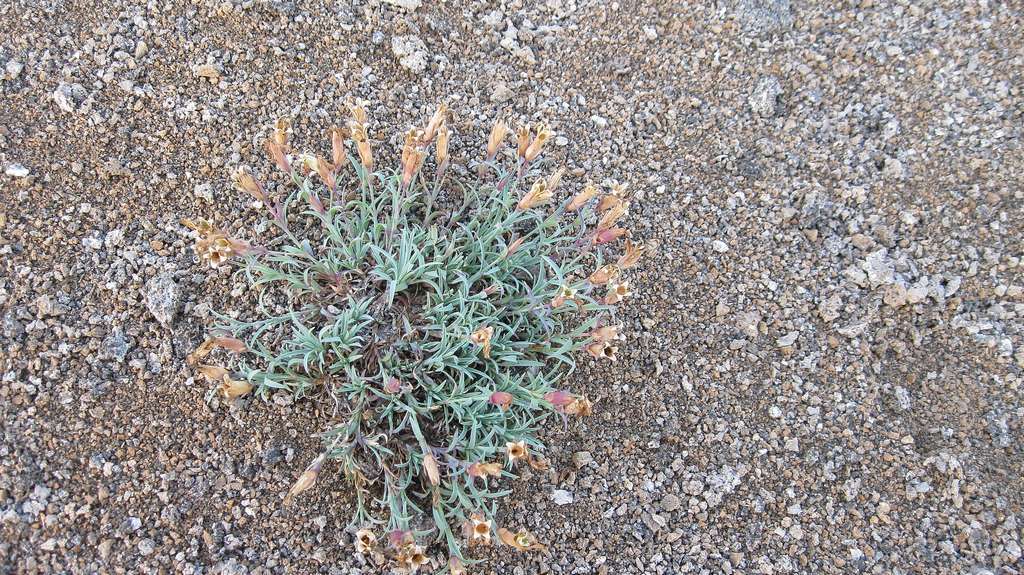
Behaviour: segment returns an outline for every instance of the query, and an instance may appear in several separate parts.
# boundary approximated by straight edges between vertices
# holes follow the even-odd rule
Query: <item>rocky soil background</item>
[[[454,111],[454,150],[466,159],[479,157],[486,131],[498,113],[551,121],[559,136],[549,156],[568,167],[567,194],[589,180],[627,182],[633,192],[633,233],[655,246],[623,317],[631,337],[618,364],[586,365],[569,386],[597,400],[596,416],[548,427],[553,469],[516,483],[500,522],[530,529],[551,546],[550,555],[517,555],[496,548],[479,572],[639,574],[730,573],[1022,573],[1024,376],[1024,152],[1024,9],[1018,1],[728,0],[714,2],[341,0],[149,1],[14,0],[0,4],[0,416],[0,573],[368,573],[344,528],[350,510],[343,481],[331,475],[295,507],[282,507],[282,496],[316,451],[325,414],[283,396],[234,408],[204,401],[209,388],[184,364],[217,309],[245,313],[252,300],[237,277],[197,265],[182,218],[207,217],[244,237],[253,235],[258,212],[228,183],[231,169],[249,163],[265,180],[273,168],[259,146],[275,117],[291,117],[301,149],[328,150],[325,129],[344,120],[346,97],[367,98],[380,154],[444,99]]]

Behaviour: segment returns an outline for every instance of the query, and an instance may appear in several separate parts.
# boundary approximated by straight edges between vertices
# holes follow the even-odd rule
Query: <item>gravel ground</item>
[[[0,6],[0,368],[0,573],[368,573],[344,528],[350,509],[343,481],[330,477],[294,507],[283,508],[282,496],[316,451],[323,416],[314,405],[281,399],[234,408],[204,402],[208,389],[184,363],[217,308],[244,312],[251,300],[227,270],[209,271],[196,264],[181,218],[207,217],[244,236],[258,214],[229,184],[230,169],[244,162],[265,176],[272,169],[258,145],[276,116],[292,117],[300,147],[328,150],[323,130],[342,120],[347,96],[367,98],[381,147],[445,99],[454,112],[455,152],[476,158],[496,113],[549,120],[560,135],[550,155],[570,168],[569,188],[585,180],[627,182],[634,194],[633,234],[658,247],[641,271],[624,319],[632,337],[618,364],[586,365],[572,383],[597,401],[596,416],[547,429],[553,468],[516,483],[501,522],[530,528],[551,545],[550,556],[495,553],[478,573],[726,573],[1022,573],[1024,379],[1024,153],[1024,9],[1019,2],[744,0],[645,3],[577,0],[459,2],[258,0],[125,1],[13,0]]]

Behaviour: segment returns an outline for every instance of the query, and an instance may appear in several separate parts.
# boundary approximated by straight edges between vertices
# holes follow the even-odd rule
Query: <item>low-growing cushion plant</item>
[[[465,546],[490,544],[493,536],[520,551],[545,548],[526,529],[497,526],[496,501],[508,493],[499,486],[522,465],[545,469],[544,446],[536,434],[545,418],[589,415],[593,406],[586,398],[563,388],[581,355],[614,361],[619,329],[613,322],[615,307],[629,292],[623,273],[637,264],[642,251],[618,225],[629,209],[622,186],[603,193],[589,183],[570,198],[558,193],[562,171],[547,172],[539,158],[552,133],[546,126],[517,129],[515,150],[502,147],[510,131],[500,119],[492,128],[483,158],[470,170],[449,170],[447,110],[442,106],[423,129],[408,130],[396,169],[376,168],[364,105],[355,102],[346,129],[331,129],[331,157],[291,153],[288,124],[279,121],[265,145],[284,180],[273,195],[246,170],[237,171],[234,183],[265,207],[276,236],[259,245],[236,239],[205,221],[186,222],[196,233],[195,252],[213,267],[231,261],[251,287],[256,309],[241,320],[218,314],[219,324],[188,360],[230,401],[280,391],[329,403],[334,414],[321,431],[323,450],[302,473],[285,498],[286,503],[313,486],[331,464],[341,471],[354,490],[355,550],[407,573],[434,567],[464,574]],[[448,561],[430,559],[426,550],[436,540],[447,546]],[[431,170],[424,166],[429,149],[434,149]],[[218,363],[211,353],[229,353]]]

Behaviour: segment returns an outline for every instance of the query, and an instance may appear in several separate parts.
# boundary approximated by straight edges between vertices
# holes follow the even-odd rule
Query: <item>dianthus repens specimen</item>
[[[614,360],[621,334],[613,320],[614,306],[630,293],[622,274],[637,263],[643,250],[626,238],[616,258],[605,251],[630,233],[618,226],[629,208],[623,186],[603,193],[589,183],[571,198],[560,195],[562,172],[546,173],[539,157],[553,132],[545,126],[519,128],[515,150],[502,148],[509,130],[500,119],[493,128],[482,160],[471,170],[449,170],[447,110],[443,106],[423,128],[407,131],[399,163],[392,171],[376,169],[365,104],[353,102],[347,127],[331,129],[331,157],[292,153],[288,124],[279,121],[265,145],[283,181],[266,187],[243,169],[236,174],[235,184],[265,206],[274,234],[260,245],[237,240],[207,222],[189,222],[197,234],[196,251],[211,266],[233,261],[251,288],[256,308],[240,320],[221,315],[210,339],[188,359],[230,400],[279,392],[326,401],[333,415],[321,432],[323,447],[285,497],[288,502],[314,486],[325,469],[339,468],[354,489],[356,549],[411,573],[432,562],[423,545],[439,539],[448,547],[450,571],[463,572],[465,545],[490,545],[493,538],[521,551],[544,548],[528,531],[497,527],[495,502],[507,493],[497,486],[523,464],[544,469],[544,446],[535,433],[548,415],[588,415],[593,407],[587,399],[559,387],[584,352],[595,358]],[[234,353],[225,367],[203,363],[216,348]]]

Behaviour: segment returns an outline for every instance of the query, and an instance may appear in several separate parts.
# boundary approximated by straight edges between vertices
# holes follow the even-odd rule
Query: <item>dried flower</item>
[[[603,285],[616,278],[619,274],[619,270],[617,266],[613,264],[608,264],[598,269],[587,278],[589,282],[594,285]]]
[[[509,131],[508,127],[503,120],[499,118],[493,126],[490,132],[486,149],[486,160],[489,161],[494,159],[500,146],[506,137]]]
[[[520,237],[515,240],[507,247],[502,256],[501,259],[506,259],[515,253],[521,246],[524,242],[526,238],[524,237]]]
[[[248,255],[260,251],[246,242],[228,237],[224,232],[215,227],[207,221],[202,219],[195,222],[185,219],[183,223],[197,232],[199,236],[194,245],[194,250],[201,260],[208,263],[213,267],[217,267],[235,255]]]
[[[626,281],[613,283],[608,286],[608,290],[602,302],[606,305],[613,305],[622,301],[627,297],[631,295],[631,291]]]
[[[547,182],[542,179],[538,179],[533,185],[527,194],[523,196],[517,205],[518,210],[526,210],[550,201],[553,196],[553,191],[548,186]]]
[[[275,163],[281,170],[287,174],[291,175],[291,167],[290,162],[287,156],[289,150],[288,143],[288,137],[291,131],[288,121],[283,118],[277,120],[274,130],[270,138],[266,139],[265,146]]]
[[[401,392],[401,381],[394,377],[389,377],[384,386],[384,391],[388,393],[395,394]]]
[[[272,134],[272,140],[277,144],[281,146],[286,146],[289,138],[292,133],[292,129],[290,125],[290,121],[286,118],[278,118],[275,122],[274,130]]]
[[[515,442],[506,442],[506,451],[509,461],[513,463],[518,460],[526,458],[528,454],[528,450],[525,441],[519,441]]]
[[[550,176],[548,178],[546,182],[548,191],[552,192],[556,191],[561,182],[563,176],[565,172],[565,168],[563,167],[557,170]]]
[[[237,338],[225,337],[214,337],[209,340],[215,347],[219,347],[237,353],[242,353],[248,350],[247,349],[245,342]]]
[[[369,529],[363,528],[356,532],[355,546],[358,553],[365,554],[371,551],[375,546],[377,539],[375,534]]]
[[[228,370],[220,366],[206,365],[200,365],[197,369],[209,382],[221,382],[224,377],[228,376]]]
[[[322,158],[316,155],[315,160],[315,170],[326,187],[332,192],[334,192],[336,188],[336,180],[335,173],[337,169],[337,166],[333,165]]]
[[[603,341],[599,341],[588,344],[585,348],[588,354],[597,359],[608,359],[615,363],[616,357],[615,355],[618,349],[618,346],[612,346],[609,342]]]
[[[187,355],[186,360],[189,365],[195,365],[198,361],[203,359],[216,348],[223,348],[236,353],[242,353],[247,351],[245,343],[239,339],[227,337],[208,337],[191,353]],[[215,380],[219,380],[222,377],[219,375]]]
[[[536,537],[526,530],[522,530],[517,533],[514,533],[504,528],[499,528],[498,533],[499,537],[503,543],[513,547],[520,551],[538,550],[542,551],[546,550],[546,546],[542,545],[537,541]]]
[[[579,397],[564,408],[564,413],[569,415],[586,416],[592,415],[592,403],[586,397]]]
[[[428,123],[427,127],[423,132],[421,142],[424,144],[431,142],[438,133],[441,127],[445,122],[448,111],[446,104],[442,103],[435,112]]]
[[[429,558],[425,555],[423,547],[418,545],[407,545],[405,548],[401,549],[396,557],[397,566],[401,569],[409,573],[414,573],[422,566],[429,562]]]
[[[434,486],[438,486],[440,483],[440,472],[437,461],[431,453],[427,453],[423,458],[422,466],[430,482]]]
[[[344,132],[341,128],[335,126],[331,128],[329,132],[332,150],[332,162],[336,169],[342,166],[345,159]]]
[[[483,478],[485,479],[490,476],[496,477],[500,477],[502,473],[502,467],[500,463],[493,462],[491,463],[481,463],[477,462],[470,465],[467,471],[470,476],[474,478]]]
[[[504,411],[509,408],[513,401],[513,396],[509,393],[502,391],[494,391],[491,395],[488,401],[491,405],[497,406]]]
[[[608,342],[616,340],[625,340],[625,335],[618,333],[622,326],[603,326],[592,331],[587,335],[595,341],[602,342]]]
[[[587,184],[581,192],[574,196],[566,208],[566,211],[573,212],[578,210],[588,203],[598,192],[597,188],[590,184]]]
[[[471,545],[489,545],[491,541],[492,522],[479,513],[474,513],[470,518],[466,525]]]
[[[268,199],[263,188],[259,183],[245,168],[240,167],[233,173],[232,178],[234,183],[238,189],[250,194],[256,199],[264,204],[268,203]]]
[[[523,155],[527,162],[531,162],[539,156],[548,139],[554,134],[547,125],[541,124],[536,127],[536,136],[530,144]]]
[[[423,132],[420,130],[410,130],[406,132],[405,141],[402,152],[401,162],[402,170],[402,186],[407,188],[415,174],[420,168],[425,157],[425,153],[420,147],[420,143],[423,138]]]
[[[611,191],[607,195],[603,196],[598,205],[598,211],[603,212],[617,205],[624,203],[626,192],[626,184],[616,184],[611,187]]]
[[[551,302],[551,307],[556,308],[561,307],[567,301],[576,299],[576,291],[566,286],[561,286],[558,292]]]
[[[442,125],[437,134],[436,152],[437,156],[438,172],[443,173],[448,163],[448,153],[450,132],[447,125]]]
[[[483,355],[486,359],[490,357],[491,341],[494,332],[494,328],[490,326],[485,326],[478,329],[471,334],[470,339],[473,343],[483,348]]]
[[[320,471],[326,459],[326,454],[321,454],[306,468],[293,485],[286,496],[284,501],[285,505],[290,505],[294,497],[306,491],[315,485]]]
[[[373,166],[373,160],[372,153],[365,124],[350,123],[350,131],[353,140],[356,144],[357,150],[362,166],[367,170],[371,170]]]
[[[454,557],[450,557],[448,566],[449,570],[449,575],[468,575],[463,564],[458,558],[453,556]]]
[[[535,470],[540,472],[547,471],[550,467],[550,466],[547,460],[538,456],[532,455],[528,457],[527,461],[530,467]]]
[[[225,399],[235,399],[251,392],[253,388],[252,384],[246,381],[234,380],[228,375],[223,375],[222,383],[218,386],[218,390]]]
[[[591,244],[598,245],[612,242],[629,233],[625,228],[613,228],[601,229],[599,228],[593,235]]]
[[[366,125],[368,122],[368,116],[365,108],[366,102],[360,99],[346,101],[346,104],[354,121],[360,124]]]
[[[530,144],[531,133],[528,125],[520,125],[517,129],[516,135],[517,139],[517,153],[520,159],[524,159],[528,148]]]
[[[597,225],[597,230],[603,230],[612,228],[619,219],[628,213],[629,206],[629,202],[621,202],[612,206],[606,211],[604,212]]]
[[[617,266],[621,269],[628,269],[633,267],[639,262],[645,251],[644,247],[635,245],[631,240],[626,240],[625,247],[623,255],[618,259]]]
[[[368,119],[364,101],[357,100],[355,101],[349,101],[347,104],[353,119],[348,122],[349,132],[353,140],[356,144],[357,150],[361,163],[366,170],[372,169],[373,163],[372,153],[368,137],[367,129]]]

